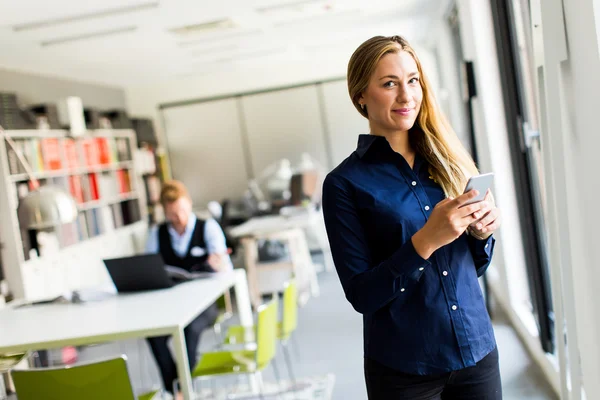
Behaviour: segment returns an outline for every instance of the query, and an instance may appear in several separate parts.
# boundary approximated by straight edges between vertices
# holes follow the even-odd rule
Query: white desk
[[[333,271],[334,267],[328,240],[325,228],[322,212],[311,209],[306,209],[305,212],[300,212],[291,216],[274,215],[254,217],[242,224],[229,229],[228,232],[232,237],[238,238],[265,235],[270,233],[298,228],[303,230],[310,248],[310,243],[314,243],[323,252],[325,265],[323,266],[326,271]]]
[[[250,327],[253,323],[245,270],[235,270],[234,272],[220,273],[211,278],[187,282],[168,289],[115,296],[101,300],[78,304],[50,304],[0,310],[0,353],[17,351],[46,349],[71,345],[82,345],[124,339],[168,335],[172,335],[180,384],[185,399],[192,399],[193,391],[183,329],[198,315],[206,309],[229,288],[234,287],[241,324]]]

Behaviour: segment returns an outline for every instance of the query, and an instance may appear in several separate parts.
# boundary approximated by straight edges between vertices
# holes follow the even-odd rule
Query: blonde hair
[[[160,195],[160,203],[165,206],[178,200],[183,197],[191,199],[187,190],[185,186],[182,182],[176,180],[172,180],[164,183]]]
[[[361,115],[368,119],[368,110],[360,108],[359,100],[361,95],[367,88],[371,78],[381,58],[387,54],[405,51],[413,57],[418,69],[423,96],[420,110],[414,125],[410,132],[410,142],[416,152],[425,158],[431,167],[430,172],[432,176],[440,185],[447,197],[455,197],[462,194],[469,178],[479,173],[471,157],[458,138],[440,109],[431,90],[430,83],[423,71],[419,60],[414,50],[406,40],[399,36],[386,37],[376,36],[366,41],[357,48],[350,58],[347,75],[349,93],[354,105]]]

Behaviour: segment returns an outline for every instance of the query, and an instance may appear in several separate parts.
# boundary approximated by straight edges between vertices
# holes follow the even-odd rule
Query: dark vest
[[[205,221],[198,218],[188,247],[187,252],[184,258],[180,258],[174,251],[172,245],[167,223],[161,224],[158,229],[159,247],[159,251],[165,263],[165,264],[180,267],[189,271],[210,271],[211,269],[207,266],[206,262],[208,255],[204,237],[204,233]],[[200,248],[204,251],[202,255],[193,255],[191,250],[195,248]]]

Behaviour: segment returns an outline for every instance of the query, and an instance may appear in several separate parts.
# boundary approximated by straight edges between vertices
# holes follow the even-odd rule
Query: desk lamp
[[[4,134],[4,138],[9,145],[14,151],[25,170],[31,182],[32,188],[28,194],[19,201],[18,207],[17,211],[22,229],[32,229],[37,230],[50,228],[75,221],[78,214],[77,206],[72,196],[62,188],[50,185],[40,186],[38,181],[34,176],[30,166],[6,131],[0,125],[0,134]]]

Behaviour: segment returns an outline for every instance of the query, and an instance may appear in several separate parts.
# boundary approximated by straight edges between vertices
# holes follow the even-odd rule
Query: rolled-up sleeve
[[[223,256],[228,269],[233,270],[233,265],[227,251],[226,239],[223,231],[220,225],[213,219],[207,219],[205,223],[204,232],[204,238],[208,254],[219,254]]]
[[[348,181],[331,173],[324,181],[323,190],[323,211],[327,233],[336,269],[341,281],[346,297],[357,311],[364,314],[373,313],[394,299],[403,297],[407,298],[420,279],[425,269],[431,265],[429,261],[422,258],[415,250],[411,240],[407,241],[386,260],[376,265],[373,261],[371,253],[353,196],[354,190]]]
[[[470,235],[468,237],[469,247],[471,251],[473,258],[478,277],[482,276],[490,265],[492,259],[495,243],[495,239],[493,235],[484,240],[480,240]]]

